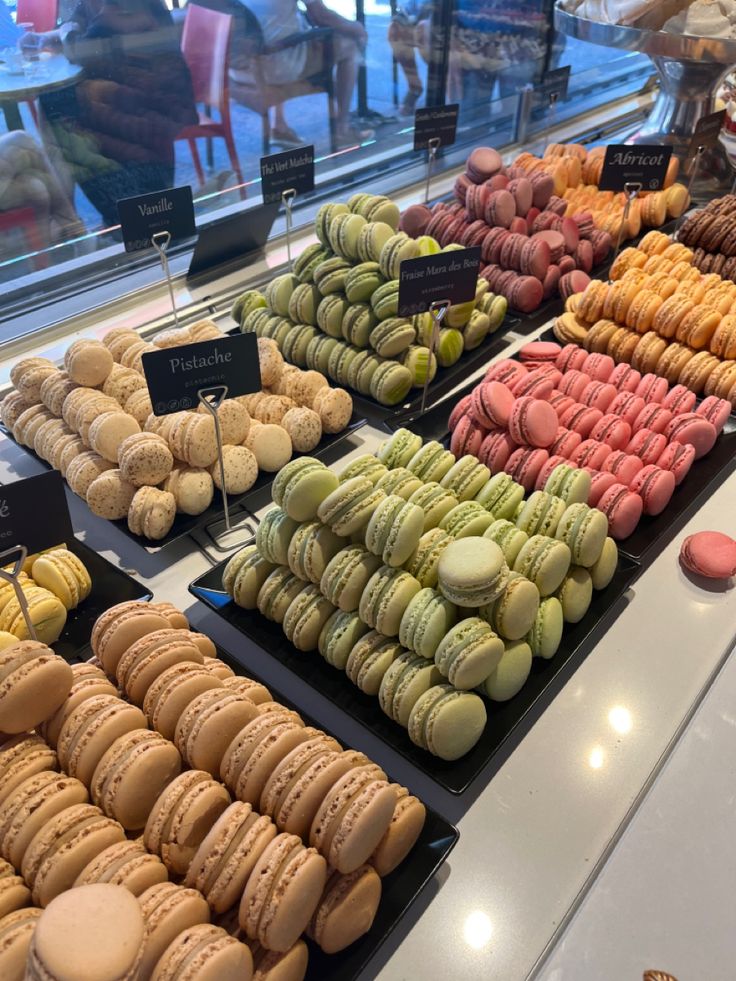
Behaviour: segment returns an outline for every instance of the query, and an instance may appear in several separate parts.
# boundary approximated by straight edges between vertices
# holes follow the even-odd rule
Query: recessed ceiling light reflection
[[[590,753],[588,760],[590,767],[594,769],[598,769],[602,767],[604,762],[604,755],[603,750],[599,747],[595,747]]]
[[[465,921],[463,929],[464,937],[469,946],[477,950],[482,948],[487,945],[490,940],[493,931],[492,924],[488,916],[480,910],[476,910],[470,914]]]
[[[626,734],[631,731],[633,724],[632,716],[629,710],[622,706],[615,706],[610,711],[608,717],[609,722],[613,729],[620,734]]]

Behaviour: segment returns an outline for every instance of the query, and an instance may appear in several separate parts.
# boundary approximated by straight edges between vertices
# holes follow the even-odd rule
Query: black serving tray
[[[141,546],[149,553],[154,553],[198,528],[215,522],[223,517],[223,505],[221,493],[215,488],[213,500],[209,508],[200,515],[194,516],[177,513],[172,527],[166,536],[158,541],[152,541],[131,532],[125,519],[108,522],[117,528],[132,541]],[[352,417],[347,427],[341,433],[324,435],[318,446],[308,455],[318,458],[329,453],[336,446],[367,423],[367,419],[362,415],[354,411]],[[270,487],[276,474],[259,471],[259,475],[252,487],[242,495],[230,495],[228,499],[231,515],[236,518],[241,517],[247,501],[259,492]],[[12,434],[4,425],[0,425],[0,432],[49,470],[53,469],[49,463],[41,458],[30,448],[16,442]],[[294,458],[305,455],[300,453],[295,453]]]
[[[135,600],[151,600],[152,594],[146,587],[114,565],[97,552],[75,537],[65,543],[66,547],[80,558],[87,569],[92,581],[91,594],[75,610],[69,611],[67,621],[58,641],[52,645],[55,652],[71,663],[84,658],[90,651],[90,639],[94,623],[103,612],[115,604]]]
[[[535,657],[531,674],[521,691],[507,703],[487,702],[489,720],[481,739],[465,757],[453,762],[443,761],[414,745],[404,730],[381,711],[377,698],[366,695],[351,683],[345,674],[327,664],[317,652],[299,653],[286,638],[279,625],[267,620],[257,612],[239,608],[222,589],[223,561],[190,584],[190,592],[261,648],[261,655],[274,657],[290,670],[406,758],[443,788],[454,794],[462,794],[481,772],[487,781],[495,773],[552,700],[568,677],[591,650],[625,605],[625,594],[641,572],[639,566],[629,558],[621,558],[614,578],[606,589],[595,593],[588,613],[578,624],[567,625],[557,654],[550,661]],[[245,654],[239,663],[250,669]]]
[[[327,955],[309,939],[309,959],[306,981],[351,981],[359,975],[448,857],[459,837],[459,831],[426,805],[426,820],[423,830],[408,858],[393,872],[384,878],[381,899],[375,919],[370,931],[345,950],[337,954]],[[247,676],[262,682],[244,658],[218,647],[218,657],[224,661],[238,674]],[[314,726],[334,736],[333,732],[305,713],[300,712],[306,724]],[[297,707],[270,685],[267,685],[275,700],[292,708]]]

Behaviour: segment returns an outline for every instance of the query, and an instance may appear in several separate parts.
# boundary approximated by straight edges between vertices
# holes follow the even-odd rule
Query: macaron
[[[399,629],[399,640],[403,646],[427,659],[432,659],[442,639],[458,618],[455,605],[433,588],[425,587],[413,597],[403,614]]]
[[[563,635],[564,621],[562,605],[556,596],[548,596],[540,601],[539,607],[533,623],[525,638],[526,642],[529,646],[533,656],[548,659],[552,658],[558,650]]]
[[[671,498],[676,486],[675,475],[669,470],[663,469],[655,465],[648,465],[639,471],[629,485],[631,491],[638,494],[643,502],[643,510],[645,514],[652,516],[659,514],[665,509]]]
[[[691,572],[710,579],[729,579],[736,574],[736,541],[724,533],[713,531],[702,531],[689,536],[683,541],[680,551],[680,562]]]
[[[208,974],[219,981],[239,981],[243,978],[252,976],[253,958],[249,947],[220,927],[209,924],[199,924],[182,931],[168,947],[156,965],[151,981],[193,981]]]
[[[621,540],[627,538],[636,528],[643,510],[643,501],[639,495],[631,492],[626,485],[615,483],[600,497],[597,507],[607,519],[610,534],[614,539]]]
[[[101,852],[83,869],[75,882],[75,887],[97,883],[110,883],[124,887],[136,897],[153,885],[167,881],[168,877],[167,870],[159,857],[148,852],[140,840],[130,841],[126,840],[112,845]]]
[[[287,559],[291,572],[306,582],[319,583],[328,563],[345,544],[345,540],[319,521],[301,523],[292,537],[287,552]]]
[[[407,561],[415,549],[424,530],[424,514],[418,506],[410,503],[397,495],[393,494],[384,498],[375,508],[366,527],[365,536],[366,548],[375,555],[380,556],[386,565],[397,567]]]
[[[565,542],[540,535],[535,535],[528,539],[520,550],[513,567],[513,571],[520,573],[535,584],[541,597],[549,596],[559,587],[571,564],[571,550]],[[557,531],[558,539],[561,528],[568,512],[566,512]],[[581,505],[574,505],[571,507],[581,507]]]
[[[23,981],[26,976],[26,964],[28,957],[28,953],[35,928],[42,911],[33,906],[13,912],[0,919],[0,971],[7,981]]]
[[[102,694],[86,699],[76,708],[64,723],[60,732],[57,747],[60,762],[67,773],[78,778],[86,785],[90,784],[95,770],[104,754],[119,737],[134,730],[146,730],[146,719],[140,709],[123,701],[116,696]]]
[[[87,790],[79,780],[50,771],[43,771],[29,777],[18,784],[0,807],[0,847],[2,856],[16,868],[20,868],[25,853],[31,841],[50,819],[67,807],[89,801]]]
[[[474,747],[483,733],[487,720],[487,713],[482,700],[476,693],[459,691],[449,684],[441,684],[432,687],[419,698],[412,709],[408,725],[409,737],[414,744],[445,760],[451,761],[462,757]]]
[[[168,882],[153,885],[138,897],[139,908],[143,915],[145,926],[145,938],[142,944],[142,956],[139,969],[141,977],[151,977],[156,966],[169,947],[183,931],[200,924],[209,923],[210,914],[206,899],[197,891]]]
[[[302,522],[311,520],[316,516],[318,508],[327,495],[336,489],[338,484],[338,477],[319,461],[309,457],[301,457],[286,464],[275,477],[272,490],[273,500],[294,520]]]
[[[346,948],[370,930],[377,912],[382,892],[380,876],[372,865],[365,864],[347,875],[333,871],[327,881],[318,905],[307,929],[307,933],[326,954],[336,953]]]
[[[58,766],[57,754],[36,734],[25,733],[5,739],[0,756],[0,805],[10,798],[13,793],[26,779],[42,772],[55,770]]]
[[[470,537],[448,543],[439,559],[438,574],[439,589],[447,599],[461,607],[477,607],[494,601],[505,588],[509,570],[500,547],[488,539],[479,537]]]
[[[73,674],[69,665],[44,644],[37,641],[23,640],[0,651],[0,732],[17,733],[31,730],[50,717],[59,709],[69,693],[73,682]]]
[[[435,662],[441,672],[457,690],[469,690],[478,686],[494,671],[503,654],[503,643],[494,632],[486,620],[479,617],[470,617],[462,620],[449,630],[441,641],[435,653]]]
[[[439,528],[432,528],[424,533],[418,543],[416,548],[405,565],[406,569],[418,582],[421,587],[437,586],[439,560],[445,548],[452,540],[448,534]]]
[[[217,688],[205,692],[193,699],[182,714],[176,726],[174,741],[182,756],[190,767],[203,770],[214,776],[218,774],[225,751],[235,735],[257,715],[257,708],[247,697],[223,688]]]
[[[149,604],[137,601],[116,604],[104,612],[96,621],[92,629],[91,642],[92,653],[98,658],[108,677],[114,677],[120,657],[130,645],[146,634],[169,627],[169,622],[162,614],[150,609]]]
[[[532,653],[530,645],[524,640],[508,641],[505,645],[503,654],[495,670],[485,681],[481,687],[482,692],[495,701],[507,701],[514,697],[521,689],[529,676],[532,664]]]

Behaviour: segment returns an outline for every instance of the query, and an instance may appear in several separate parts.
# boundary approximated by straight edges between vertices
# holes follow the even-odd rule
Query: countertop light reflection
[[[476,910],[468,915],[463,927],[464,938],[469,945],[478,951],[489,943],[493,931],[492,924],[488,916],[480,910]]]
[[[603,751],[600,747],[596,747],[591,750],[588,758],[588,762],[591,768],[598,769],[602,767],[604,762],[604,755]]]
[[[623,735],[631,731],[633,724],[633,720],[630,711],[626,708],[622,706],[615,706],[610,711],[608,717],[609,723],[616,732]]]

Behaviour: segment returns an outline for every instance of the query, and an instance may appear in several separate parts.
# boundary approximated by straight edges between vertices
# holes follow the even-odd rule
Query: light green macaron
[[[355,266],[347,275],[345,283],[345,294],[351,304],[365,303],[370,300],[375,291],[384,284],[385,280],[381,273],[378,263],[373,261],[364,261]]]
[[[455,456],[438,441],[432,440],[420,447],[405,465],[410,470],[425,483],[439,482],[451,468],[456,461]]]
[[[413,376],[413,388],[423,388],[429,375],[429,382],[433,381],[436,376],[438,366],[436,356],[423,346],[413,344],[399,355],[401,363],[411,371]]]
[[[370,303],[373,310],[379,320],[385,320],[389,318],[397,318],[398,314],[399,288],[398,280],[394,279],[382,284],[372,295],[370,299]],[[415,335],[414,329],[408,321],[406,322],[411,329],[412,340]]]
[[[382,442],[378,448],[375,455],[378,460],[390,469],[397,467],[406,467],[409,462],[422,447],[422,437],[403,427],[398,429],[387,439]]]
[[[376,488],[383,491],[387,495],[396,495],[401,497],[405,500],[409,500],[415,492],[424,486],[419,478],[405,467],[396,467],[386,472],[376,484]]]
[[[408,350],[415,339],[415,331],[410,322],[406,319],[395,316],[389,316],[374,326],[369,336],[369,342],[371,346],[380,357],[394,358]],[[403,365],[412,372],[412,383],[414,383],[414,372],[407,364]]]
[[[608,522],[604,513],[583,503],[570,504],[559,522],[555,538],[569,546],[573,563],[588,568],[594,565],[600,558],[608,532]]]
[[[564,619],[562,605],[556,597],[550,596],[541,600],[539,608],[533,624],[525,639],[529,645],[533,655],[548,659],[554,656],[558,649],[562,639],[564,626]]]
[[[320,634],[326,622],[335,611],[334,606],[324,597],[316,586],[311,584],[304,587],[294,598],[287,609],[283,619],[282,628],[285,634],[297,650],[308,651],[317,649]]]
[[[495,701],[508,701],[520,691],[530,674],[532,665],[532,652],[529,644],[525,640],[508,641],[502,656],[495,671],[487,678],[481,687],[482,692]]]
[[[378,695],[383,678],[391,664],[405,651],[395,639],[390,639],[374,630],[367,633],[357,642],[351,651],[345,667],[346,675],[360,690],[369,695]]]
[[[586,614],[592,600],[593,590],[592,578],[588,569],[573,565],[554,594],[561,603],[565,622],[572,623],[578,623]]]
[[[378,694],[380,707],[389,718],[406,728],[413,708],[419,698],[432,687],[442,682],[443,678],[433,661],[429,661],[411,651],[406,651],[395,659],[384,674]]]
[[[359,615],[364,622],[386,636],[398,636],[400,623],[407,606],[413,597],[421,588],[419,583],[409,572],[383,565],[373,575],[368,582],[359,602]]]
[[[328,563],[345,544],[344,540],[333,532],[330,528],[318,521],[302,523],[294,533],[290,542],[287,555],[289,567],[294,574],[306,582],[319,583]]]
[[[277,623],[282,623],[289,606],[298,593],[304,589],[304,582],[292,573],[286,565],[280,565],[270,573],[264,581],[257,595],[257,607],[260,613],[268,619]]]
[[[356,477],[368,477],[374,485],[388,472],[388,468],[373,455],[369,454],[364,454],[351,461],[339,474],[339,479],[341,483]]]
[[[486,530],[483,536],[493,541],[501,547],[508,566],[513,566],[523,545],[528,541],[528,535],[522,531],[511,521],[504,519],[494,520]]]
[[[449,511],[439,523],[439,527],[455,539],[479,536],[483,536],[485,532],[494,520],[492,514],[475,501],[464,501]]]
[[[333,605],[344,611],[351,612],[358,609],[361,597],[370,579],[381,565],[381,560],[359,545],[350,545],[337,552],[328,563],[320,581],[320,589]]]
[[[360,232],[357,245],[358,258],[363,262],[370,261],[378,262],[383,247],[386,243],[395,233],[394,229],[386,223],[381,221],[369,221]]]
[[[528,539],[521,549],[514,564],[514,570],[534,582],[542,598],[551,595],[560,585],[568,571],[571,563],[570,549],[564,543],[545,536],[535,535]]]
[[[589,569],[592,579],[593,588],[597,590],[601,590],[607,587],[610,583],[616,571],[618,563],[618,549],[615,542],[612,538],[607,537],[602,550],[601,555],[597,562]]]
[[[437,647],[435,654],[435,662],[443,675],[459,690],[469,690],[482,684],[497,667],[504,652],[504,644],[485,620],[479,617],[470,617],[460,621],[448,631]]]
[[[409,369],[399,363],[389,360],[384,360],[375,369],[370,380],[370,395],[382,405],[389,406],[397,405],[405,399],[412,386],[412,375]]]
[[[532,628],[539,608],[540,600],[539,592],[534,583],[517,573],[511,571],[504,593],[492,604],[479,608],[479,615],[489,622],[495,631],[505,640],[518,640],[524,637]]]
[[[419,697],[412,709],[407,727],[410,739],[416,745],[445,760],[452,761],[464,756],[476,745],[486,727],[487,713],[483,700],[475,693],[459,691],[449,684],[442,684],[432,687]]]
[[[288,316],[296,323],[303,323],[313,325],[317,324],[316,313],[322,297],[319,291],[312,283],[301,283],[294,290],[289,301]]]
[[[234,555],[227,563],[223,572],[223,588],[234,600],[237,605],[247,609],[256,609],[259,590],[268,576],[275,569],[275,564],[265,559],[260,555],[257,546],[253,544],[244,548]]]
[[[509,576],[509,570],[500,547],[484,537],[470,537],[449,543],[439,559],[438,582],[440,591],[452,602],[464,608],[476,608],[493,602],[502,594]]]
[[[407,570],[418,580],[422,587],[436,587],[438,583],[438,574],[440,558],[445,549],[453,540],[447,533],[435,527],[424,532],[419,541],[416,548],[405,565]]]
[[[478,461],[474,456],[466,455],[459,458],[441,480],[440,484],[454,493],[461,502],[475,498],[488,481],[490,477],[490,471],[488,467]]]
[[[544,491],[534,491],[526,501],[516,521],[516,526],[530,536],[538,534],[545,535],[552,537],[557,529],[559,522],[566,510],[566,504],[562,499]]]
[[[343,317],[349,306],[347,298],[341,293],[331,293],[321,299],[316,311],[316,322],[320,329],[330,336],[338,339],[342,338],[342,323]]]
[[[421,485],[408,500],[422,508],[425,517],[424,524],[424,532],[437,528],[446,514],[458,505],[457,498],[450,492],[435,482],[430,482]]]
[[[367,348],[369,344],[369,339],[372,331],[378,323],[378,319],[370,306],[366,303],[352,303],[344,313],[341,326],[342,338],[349,343],[361,348]]]
[[[266,512],[258,527],[256,534],[256,544],[262,557],[269,561],[279,565],[287,565],[287,560],[289,543],[299,524],[279,507],[273,507]]]
[[[358,476],[340,483],[320,504],[317,513],[318,518],[339,536],[348,537],[363,530],[368,523],[375,509],[384,499],[386,493],[376,488],[368,477]]]
[[[515,482],[508,474],[501,472],[492,476],[479,491],[474,498],[492,513],[496,519],[503,519],[512,520],[518,507],[524,499],[525,493],[523,486]]]
[[[591,475],[583,469],[571,467],[565,464],[560,464],[553,470],[545,484],[544,490],[548,493],[555,495],[560,498],[568,505],[575,503],[587,503],[591,487]]]
[[[438,646],[447,632],[457,621],[457,608],[437,591],[431,588],[423,588],[413,598],[407,607],[402,618],[399,630],[399,638],[403,646],[428,659],[432,659]]]
[[[327,495],[336,489],[339,483],[336,475],[317,459],[304,456],[289,462],[277,473],[272,486],[272,495],[274,502],[282,508],[293,519],[300,522],[311,520],[316,516],[319,505]]]
[[[336,610],[325,623],[318,638],[318,650],[327,663],[340,670],[344,670],[351,651],[355,645],[369,630],[368,626],[361,621],[357,613]]]
[[[385,564],[394,567],[402,566],[411,556],[418,543],[423,531],[424,515],[421,508],[396,495],[389,495],[380,502],[371,516],[365,531],[365,540],[366,548],[375,555],[381,556]]]

